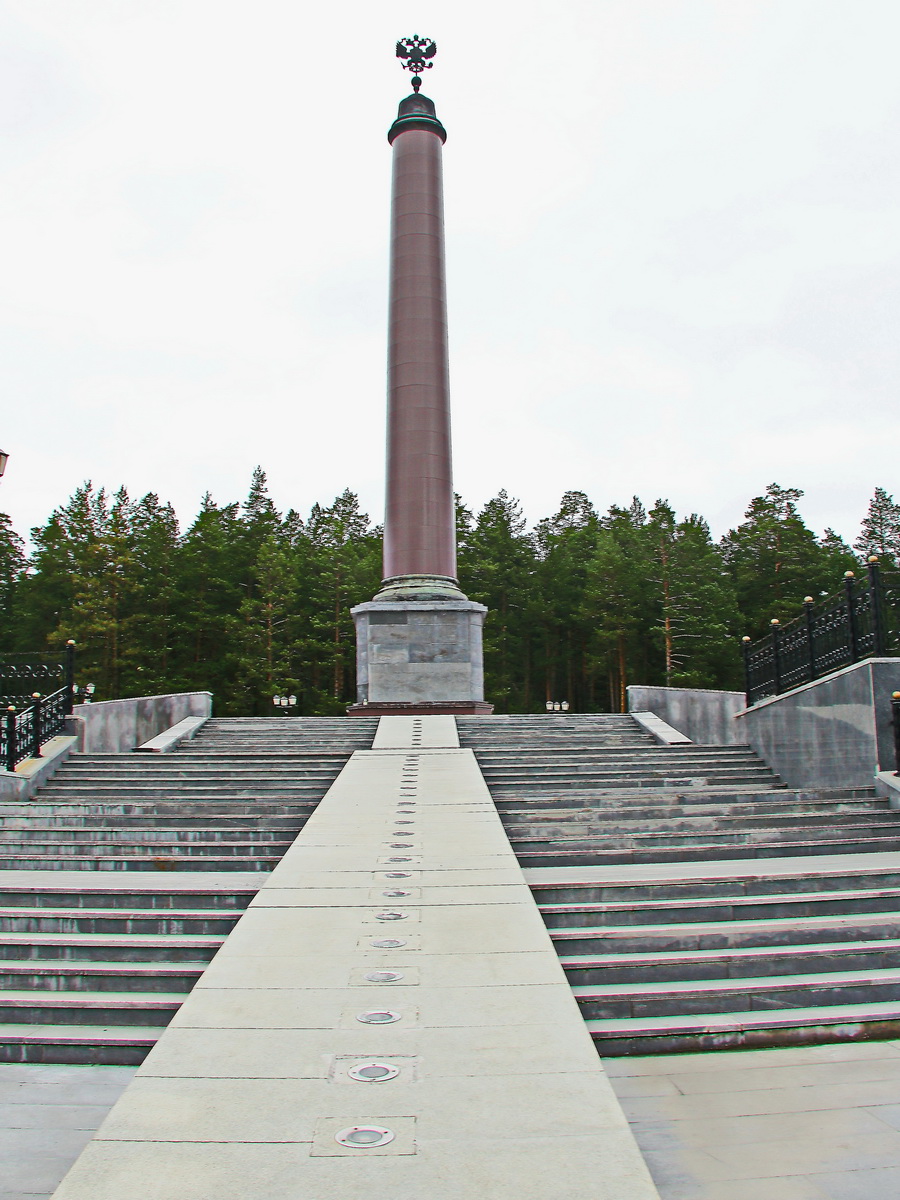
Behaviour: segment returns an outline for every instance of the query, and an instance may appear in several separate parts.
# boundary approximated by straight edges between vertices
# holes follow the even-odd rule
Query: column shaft
[[[388,381],[387,482],[383,564],[385,578],[416,574],[456,577],[455,518],[452,480],[441,159],[442,143],[438,134],[422,129],[410,129],[399,134],[393,142],[393,173]]]

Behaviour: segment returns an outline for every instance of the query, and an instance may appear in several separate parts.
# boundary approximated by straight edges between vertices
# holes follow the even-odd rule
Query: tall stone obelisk
[[[487,713],[493,709],[483,698],[482,629],[486,608],[465,598],[456,580],[455,511],[452,478],[441,154],[446,135],[432,100],[420,94],[421,72],[431,67],[436,45],[417,36],[397,43],[397,55],[413,73],[413,94],[404,99],[387,137],[393,149],[388,370],[387,472],[382,587],[374,599],[351,610],[356,624],[358,698],[350,713]]]

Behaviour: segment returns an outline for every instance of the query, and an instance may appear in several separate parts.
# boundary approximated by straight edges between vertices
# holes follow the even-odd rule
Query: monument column
[[[436,44],[415,36],[397,43],[397,55],[413,73],[413,94],[404,99],[387,137],[393,149],[388,366],[387,463],[382,587],[372,601],[352,609],[357,633],[357,700],[350,715],[401,712],[490,712],[493,707],[484,702],[481,634],[486,608],[467,600],[456,580],[455,511],[452,478],[441,154],[446,135],[431,99],[419,93],[422,71],[431,68]]]

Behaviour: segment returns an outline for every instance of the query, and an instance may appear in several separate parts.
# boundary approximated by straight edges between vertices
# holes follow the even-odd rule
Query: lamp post
[[[281,695],[277,694],[273,696],[273,704],[278,708],[285,710],[285,715],[290,715],[291,710],[297,707],[297,699],[296,695]]]
[[[545,707],[547,712],[568,712],[570,707],[567,700],[560,701],[546,700]]]

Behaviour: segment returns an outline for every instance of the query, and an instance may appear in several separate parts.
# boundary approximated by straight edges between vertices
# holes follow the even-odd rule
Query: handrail
[[[742,642],[747,706],[764,698],[780,694],[868,657],[880,657],[900,648],[900,588],[886,585],[877,557],[873,556],[867,562],[867,581],[861,586],[852,571],[845,572],[842,590],[817,603],[809,596],[805,598],[803,615],[783,625],[776,618],[771,621],[769,635],[755,642],[745,636]]]
[[[0,679],[64,677],[63,685],[47,695],[34,691],[24,709],[15,703],[9,703],[0,723],[0,767],[12,773],[18,764],[25,759],[42,757],[41,748],[44,743],[61,732],[64,727],[66,718],[72,714],[75,695],[74,671],[75,661],[75,643],[71,639],[66,646],[64,660],[42,661],[35,656],[15,656],[19,661],[12,662],[8,660],[0,662]]]

